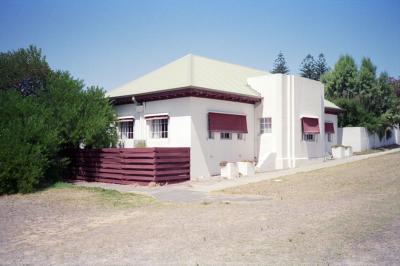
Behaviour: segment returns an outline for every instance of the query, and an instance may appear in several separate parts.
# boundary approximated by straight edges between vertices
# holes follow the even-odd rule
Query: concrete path
[[[76,182],[77,185],[89,187],[99,187],[107,189],[112,189],[123,192],[127,192],[147,195],[151,196],[160,201],[169,202],[192,202],[229,201],[243,201],[268,200],[268,198],[251,196],[226,196],[212,195],[210,192],[224,189],[277,178],[302,172],[307,172],[358,161],[397,152],[400,152],[400,148],[385,151],[362,155],[356,155],[348,158],[324,161],[323,163],[315,163],[295,168],[263,173],[258,173],[253,176],[243,177],[236,179],[227,180],[220,177],[211,177],[200,180],[193,180],[181,183],[162,186],[148,187],[150,186],[122,185],[115,184],[86,182],[82,181]]]

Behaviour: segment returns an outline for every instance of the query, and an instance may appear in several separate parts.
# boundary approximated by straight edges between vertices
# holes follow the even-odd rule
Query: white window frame
[[[264,117],[260,118],[260,134],[269,133],[273,132],[272,131],[272,118],[270,117]]]
[[[134,120],[130,120],[132,121],[122,121],[118,122],[119,130],[119,136],[121,140],[130,139],[134,139]]]
[[[149,120],[150,132],[150,138],[153,139],[168,139],[168,135],[169,135],[168,131],[169,127],[169,119],[167,118],[161,118],[159,119],[155,119]]]
[[[220,139],[223,140],[232,140],[232,133],[230,132],[220,132]]]

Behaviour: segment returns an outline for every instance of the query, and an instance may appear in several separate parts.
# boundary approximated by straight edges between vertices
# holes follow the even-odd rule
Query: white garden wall
[[[392,128],[392,134],[390,138],[386,138],[385,135],[381,140],[377,134],[370,134],[366,128],[362,127],[345,127],[338,129],[338,143],[347,146],[352,146],[354,152],[361,152],[369,149],[381,147],[396,144],[400,144],[400,133],[398,128]]]

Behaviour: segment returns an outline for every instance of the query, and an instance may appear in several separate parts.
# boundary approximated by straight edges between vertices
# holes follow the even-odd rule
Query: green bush
[[[21,192],[25,193],[33,191],[44,183],[51,183],[59,180],[68,165],[67,150],[80,147],[81,142],[88,147],[100,148],[115,145],[117,138],[115,128],[110,126],[115,122],[115,114],[103,90],[97,87],[92,87],[85,89],[83,81],[74,78],[67,72],[49,70],[47,63],[40,50],[34,47],[26,49],[21,49],[15,52],[0,53],[0,175],[0,194]]]
[[[58,143],[57,136],[53,130],[48,130],[48,123],[51,114],[48,110],[36,102],[34,98],[21,96],[17,91],[10,91],[8,92],[0,92],[0,194],[6,193],[29,192],[33,190],[38,184],[49,164],[51,159],[51,154],[55,153]]]

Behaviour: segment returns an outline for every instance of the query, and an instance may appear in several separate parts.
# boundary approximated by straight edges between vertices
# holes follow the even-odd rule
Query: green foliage
[[[34,98],[21,96],[21,94],[15,91],[0,91],[0,194],[22,192],[24,193],[32,191],[39,183],[50,163],[50,155],[57,152],[59,140],[55,131],[49,129],[48,122],[51,118],[51,112],[38,103]]]
[[[355,91],[356,94],[361,96],[370,91],[374,85],[376,77],[376,66],[373,65],[372,61],[368,58],[363,58],[362,61],[360,69],[358,73],[357,82],[357,88]]]
[[[45,58],[41,53],[41,50],[33,46],[30,46],[26,49],[19,49],[16,51],[11,51],[4,53],[0,53],[0,90],[16,90],[25,96],[38,94],[41,89],[45,86],[47,78],[51,70]]]
[[[40,101],[46,106],[52,110],[53,118],[53,126],[59,131],[59,137],[62,142],[61,145],[65,148],[70,148],[77,147],[82,143],[89,147],[107,147],[116,143],[116,134],[115,129],[109,126],[115,121],[115,114],[112,107],[109,103],[107,98],[104,97],[105,91],[98,87],[90,87],[84,90],[84,85],[82,81],[74,78],[67,72],[57,71],[50,76],[47,89],[40,95]]]
[[[388,77],[387,73],[381,73],[379,77],[376,81],[371,82],[370,88],[365,88],[362,92],[362,100],[367,110],[375,115],[379,115],[384,113],[388,111],[394,103],[395,97],[394,91],[393,91],[391,86],[390,86]]]
[[[21,49],[16,52],[1,53],[0,58],[1,65],[0,80],[7,81],[2,83],[0,89],[1,115],[0,130],[0,194],[32,191],[42,183],[56,181],[64,171],[69,162],[65,152],[71,148],[78,148],[81,143],[89,147],[108,147],[116,144],[116,135],[115,128],[109,126],[115,123],[115,114],[112,107],[101,88],[97,87],[84,88],[83,81],[74,78],[67,72],[49,70],[44,78],[40,76],[40,82],[33,82],[26,86],[13,86],[13,84],[21,84],[20,80],[25,78],[36,71],[35,68],[39,66],[48,66],[38,49],[31,47],[27,49]],[[31,64],[31,59],[37,63]],[[24,65],[23,59],[27,60]]]
[[[328,67],[324,56],[322,53],[318,55],[318,59],[316,61],[312,55],[308,54],[303,60],[300,67],[300,75],[303,77],[315,80],[320,80],[321,76],[327,72],[328,71]]]
[[[329,68],[326,61],[325,57],[323,53],[321,53],[318,55],[318,59],[315,62],[315,78],[316,80],[320,80],[323,75],[329,70]]]
[[[287,65],[286,60],[282,52],[280,52],[277,57],[274,61],[274,64],[273,69],[271,72],[271,73],[276,74],[276,73],[287,74],[289,71],[289,69]]]
[[[331,99],[335,104],[339,106],[346,111],[342,113],[339,116],[338,126],[341,127],[350,126],[348,127],[356,126],[360,126],[363,122],[365,119],[367,115],[367,113],[359,101],[356,99],[336,98],[338,99]]]
[[[359,72],[357,69],[354,60],[349,56],[345,56],[340,58],[336,64],[334,69],[323,77],[323,81],[326,85],[326,97],[329,98],[345,110],[345,113],[339,116],[339,126],[360,126],[365,127],[372,133],[377,133],[380,138],[384,137],[388,129],[394,126],[400,122],[400,110],[399,106],[400,102],[396,95],[395,90],[386,72],[382,72],[377,79],[376,74],[376,67],[369,58],[363,58]]]
[[[349,55],[345,55],[340,57],[338,61],[335,65],[333,70],[325,74],[321,79],[325,85],[325,91],[327,98],[354,98],[357,86],[357,67],[353,58]]]
[[[391,86],[392,87],[394,92],[395,92],[396,96],[400,98],[400,76],[398,79],[391,77],[390,79],[389,77],[389,82]]]
[[[302,60],[300,71],[301,76],[307,78],[312,79],[316,79],[315,70],[315,61],[313,56],[309,54]]]

